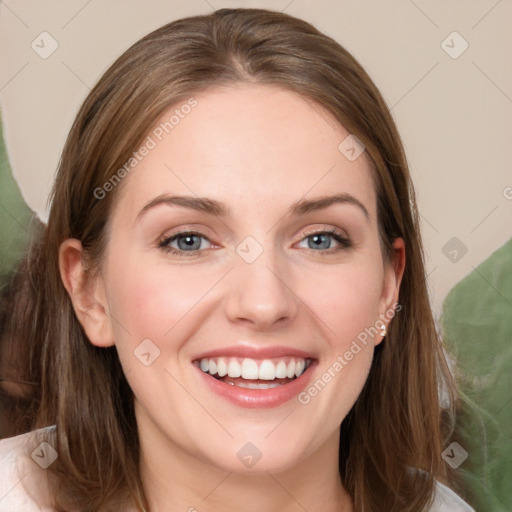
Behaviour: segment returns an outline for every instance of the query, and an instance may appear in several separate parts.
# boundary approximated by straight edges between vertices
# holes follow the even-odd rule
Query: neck
[[[150,508],[147,512],[162,512],[170,510],[221,512],[260,512],[264,510],[278,510],[282,512],[320,512],[353,512],[353,504],[341,481],[338,468],[339,430],[335,431],[329,439],[318,450],[288,469],[278,472],[263,471],[248,473],[230,472],[215,466],[212,462],[199,458],[175,444],[157,428],[145,424],[141,436],[141,476]]]

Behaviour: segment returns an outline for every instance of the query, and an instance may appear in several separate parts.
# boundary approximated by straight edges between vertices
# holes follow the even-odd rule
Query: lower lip
[[[287,402],[299,394],[307,385],[311,378],[316,361],[313,361],[303,374],[289,383],[274,388],[262,389],[248,389],[225,383],[213,377],[196,367],[202,376],[205,382],[213,392],[239,406],[247,408],[268,408],[277,407]]]

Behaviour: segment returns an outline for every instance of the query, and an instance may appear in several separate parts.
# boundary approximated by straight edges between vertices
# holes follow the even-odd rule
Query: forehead
[[[280,205],[284,208],[303,197],[310,198],[339,192],[354,194],[366,207],[375,220],[375,197],[370,168],[365,153],[352,162],[340,151],[339,145],[350,134],[322,107],[294,92],[276,86],[245,84],[237,84],[193,95],[193,101],[184,100],[170,108],[158,119],[145,142],[150,149],[123,181],[118,204],[124,216],[135,217],[147,201],[163,193],[195,195],[214,198],[231,206],[241,214],[248,208],[268,209]]]

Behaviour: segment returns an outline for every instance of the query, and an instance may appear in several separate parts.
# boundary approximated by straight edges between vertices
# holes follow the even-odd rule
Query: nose
[[[293,284],[281,265],[277,265],[276,258],[268,251],[264,251],[253,263],[247,263],[241,259],[237,261],[235,270],[231,272],[229,287],[229,294],[226,304],[226,315],[232,323],[245,323],[259,331],[271,329],[276,324],[284,324],[294,318],[297,313],[299,299],[293,289]]]

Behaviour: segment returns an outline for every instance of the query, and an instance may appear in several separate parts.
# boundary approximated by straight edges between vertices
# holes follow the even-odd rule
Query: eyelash
[[[166,254],[170,253],[175,256],[182,256],[187,257],[196,256],[204,250],[198,249],[200,250],[185,251],[169,247],[169,243],[181,237],[195,235],[210,241],[204,234],[194,231],[180,231],[164,238],[159,242],[158,247],[162,249]],[[318,251],[313,249],[306,249],[312,252],[324,256],[336,253],[342,250],[346,250],[352,247],[350,239],[342,235],[334,229],[326,229],[328,230],[315,231],[307,233],[305,235],[300,241],[300,242],[316,235],[328,235],[341,245],[337,248]]]

